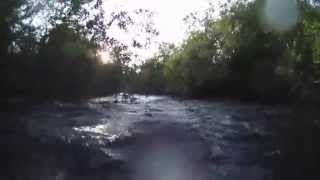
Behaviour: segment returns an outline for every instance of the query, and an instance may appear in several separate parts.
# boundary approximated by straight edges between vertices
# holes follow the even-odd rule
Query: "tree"
[[[0,18],[0,31],[4,36],[0,41],[0,55],[1,59],[0,76],[0,82],[3,87],[0,93],[4,98],[20,96],[25,97],[39,97],[62,98],[69,97],[71,98],[89,96],[97,94],[111,93],[120,90],[125,75],[128,69],[128,65],[131,59],[131,54],[128,45],[124,44],[108,34],[108,30],[112,27],[116,26],[122,30],[126,31],[136,25],[134,15],[146,15],[149,21],[152,16],[152,12],[141,9],[131,13],[123,11],[116,12],[112,12],[107,20],[102,4],[103,6],[103,0],[77,0],[55,1],[39,0],[35,1],[27,0],[11,0],[4,2],[0,2],[0,8],[2,16]],[[111,51],[114,59],[114,64],[108,65],[103,65],[97,56],[98,52],[103,50],[107,50]],[[142,26],[143,32],[152,35],[157,33],[153,27],[151,21],[148,22]],[[142,43],[134,39],[135,45]]]

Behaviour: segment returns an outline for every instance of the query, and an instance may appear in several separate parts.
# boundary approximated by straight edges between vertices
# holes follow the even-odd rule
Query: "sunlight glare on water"
[[[111,123],[105,123],[107,124],[103,124],[95,126],[79,127],[75,127],[74,130],[79,132],[92,133],[93,133],[92,137],[99,139],[101,137],[96,135],[97,134],[99,134],[105,137],[109,142],[113,142],[115,141],[124,133],[128,134],[127,131],[120,131],[115,129]]]
[[[79,131],[88,132],[92,132],[100,134],[106,134],[107,132],[106,133],[107,125],[109,124],[104,124],[106,125],[99,125],[92,127],[88,127],[74,128],[75,130]]]

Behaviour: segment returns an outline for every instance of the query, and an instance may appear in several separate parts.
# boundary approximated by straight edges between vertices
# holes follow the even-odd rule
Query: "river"
[[[287,108],[252,104],[226,100],[195,100],[191,99],[183,100],[165,96],[153,96],[135,95],[133,101],[114,101],[114,96],[92,99],[87,101],[75,103],[63,103],[59,102],[38,104],[19,117],[19,121],[26,124],[27,134],[48,147],[36,151],[32,147],[32,163],[27,164],[32,168],[26,171],[43,171],[36,174],[43,179],[65,180],[70,179],[109,179],[120,180],[124,179],[143,180],[251,180],[272,179],[272,158],[281,153],[274,145],[275,132],[270,124],[277,123],[281,124],[289,112]],[[54,148],[57,146],[69,146],[72,148]],[[26,176],[32,177],[35,173],[28,172]]]

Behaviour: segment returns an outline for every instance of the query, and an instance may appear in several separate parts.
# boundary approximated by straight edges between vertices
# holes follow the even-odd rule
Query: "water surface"
[[[194,180],[198,179],[249,180],[259,180],[271,178],[272,174],[270,165],[273,155],[280,153],[273,144],[274,138],[274,133],[270,122],[281,123],[287,112],[286,108],[247,104],[231,101],[181,100],[166,96],[151,96],[135,95],[133,100],[115,102],[113,97],[96,98],[85,102],[72,104],[58,102],[41,104],[34,107],[32,111],[22,116],[21,120],[27,123],[28,134],[33,137],[40,137],[45,142],[54,137],[68,144],[78,144],[82,147],[92,149],[96,152],[101,153],[99,164],[93,161],[94,167],[81,179],[89,179],[94,177],[98,179],[106,179],[165,180]],[[105,166],[107,161],[121,163],[117,166]],[[74,177],[77,172],[71,175],[58,177],[65,179]],[[117,171],[115,167],[122,170]]]

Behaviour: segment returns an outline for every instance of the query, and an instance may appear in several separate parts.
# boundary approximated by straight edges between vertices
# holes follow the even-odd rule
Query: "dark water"
[[[136,95],[134,101],[115,103],[113,97],[97,98],[86,102],[71,104],[57,102],[34,106],[31,111],[22,115],[19,120],[26,124],[28,137],[36,139],[35,145],[30,145],[27,140],[24,146],[30,147],[24,154],[32,153],[32,157],[26,158],[30,163],[19,162],[15,164],[29,167],[20,175],[27,179],[53,179],[57,180],[78,179],[99,179],[168,180],[205,180],[209,179],[238,180],[260,180],[272,178],[271,164],[274,156],[281,153],[273,144],[275,136],[273,128],[270,124],[285,122],[288,110],[282,107],[268,107],[260,105],[250,105],[237,102],[227,101],[178,100],[170,97],[162,96],[146,96]],[[17,168],[13,164],[10,168]]]

